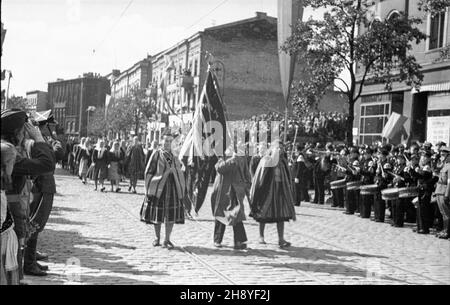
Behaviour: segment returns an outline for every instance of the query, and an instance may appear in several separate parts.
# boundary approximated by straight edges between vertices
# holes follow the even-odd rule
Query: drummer
[[[397,154],[396,161],[396,166],[394,167],[393,174],[392,187],[401,188],[408,186],[406,180],[407,172],[405,171],[406,165],[406,160],[404,155]],[[395,227],[403,227],[405,215],[405,209],[407,205],[406,199],[401,199],[397,200],[387,203],[390,210],[392,215],[393,221],[391,225]]]
[[[375,183],[377,184],[380,191],[386,189],[392,185],[392,176],[388,173],[392,171],[392,167],[390,163],[388,163],[386,158],[383,166],[379,165],[376,171],[375,179]],[[384,222],[385,208],[385,202],[381,197],[377,197],[375,201],[374,207],[375,219],[373,219],[377,222]],[[383,162],[383,160],[380,161]]]
[[[359,190],[347,190],[346,205],[346,210],[343,214],[354,214],[355,212],[359,207]],[[361,171],[359,161],[355,160],[356,161],[353,161],[352,165],[347,167],[347,170],[345,171],[346,177],[346,179],[345,177],[347,183],[352,182],[360,182],[362,179]]]

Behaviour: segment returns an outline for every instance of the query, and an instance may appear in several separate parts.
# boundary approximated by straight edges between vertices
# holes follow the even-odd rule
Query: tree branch
[[[342,82],[345,86],[347,90],[348,93],[350,90],[348,85],[342,78],[338,77],[338,78],[335,79],[338,80],[342,81]]]

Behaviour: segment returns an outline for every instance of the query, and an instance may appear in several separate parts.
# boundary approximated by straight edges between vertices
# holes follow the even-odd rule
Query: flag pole
[[[9,109],[8,108],[7,104],[8,106],[9,94],[10,81],[11,75],[11,71],[8,70],[8,81],[6,94],[5,105],[5,109]]]

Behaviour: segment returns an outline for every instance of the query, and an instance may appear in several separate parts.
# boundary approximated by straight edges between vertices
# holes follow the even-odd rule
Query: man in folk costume
[[[244,199],[250,188],[251,180],[247,162],[247,158],[243,150],[238,153],[235,152],[232,157],[225,160],[221,157],[215,166],[217,173],[214,183],[211,199],[212,211],[215,218],[214,241],[214,245],[220,249],[227,224],[233,226],[234,236],[234,249],[241,250],[246,248],[247,238],[243,222],[245,220]]]
[[[165,222],[165,240],[162,247],[173,249],[174,247],[170,240],[170,237],[174,224],[184,224],[184,215],[183,198],[185,190],[185,183],[184,174],[181,170],[182,166],[179,160],[172,154],[171,147],[173,136],[169,134],[163,136],[162,146],[159,150],[154,151],[145,170],[145,185],[146,195],[141,210],[141,220],[147,223],[154,225],[156,238],[153,243],[153,246],[161,246],[160,241],[161,224]]]
[[[296,219],[292,189],[292,181],[288,165],[287,157],[283,149],[277,141],[275,144],[261,160],[252,181],[250,194],[251,204],[251,212],[250,216],[260,223],[260,243],[265,244],[264,235],[265,223],[277,223],[277,226],[280,248],[288,248],[291,244],[284,239],[284,222]]]

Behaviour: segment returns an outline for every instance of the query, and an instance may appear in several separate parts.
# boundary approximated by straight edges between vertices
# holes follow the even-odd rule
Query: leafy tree
[[[301,60],[300,71],[304,76],[296,86],[297,92],[294,97],[294,107],[304,108],[318,101],[325,93],[328,88],[334,87],[345,95],[348,102],[349,111],[346,132],[347,144],[352,145],[352,132],[354,116],[354,105],[361,95],[363,86],[370,81],[385,84],[386,89],[390,91],[393,81],[405,82],[409,85],[416,86],[420,85],[423,77],[415,57],[409,54],[413,43],[418,43],[427,37],[413,26],[420,23],[422,19],[409,17],[403,15],[383,21],[374,20],[370,9],[374,1],[354,0],[305,0],[304,5],[315,9],[323,7],[327,9],[323,16],[323,20],[317,20],[299,21],[297,26],[293,30],[292,36],[285,42],[283,49]],[[341,79],[342,73],[348,75],[350,80]],[[358,32],[359,27],[363,30]]]
[[[421,10],[425,12],[426,13],[430,13],[432,17],[433,16],[434,16],[445,11],[450,5],[450,0],[419,0],[418,4],[419,6],[419,10]]]
[[[10,97],[9,96],[7,107],[10,108],[17,108],[26,111],[28,107],[28,104],[26,98],[20,96],[16,96],[14,95]]]
[[[145,127],[145,123],[156,113],[156,107],[154,102],[149,102],[149,98],[145,95],[145,89],[133,89],[129,96],[113,100],[112,101],[108,108],[106,121],[107,123],[107,129],[116,132],[134,130],[135,134],[138,134],[140,127]]]
[[[105,119],[105,112],[104,108],[100,107],[97,107],[95,111],[91,113],[89,117],[88,130],[88,135],[91,136],[101,137],[106,136],[107,126],[107,122]]]

